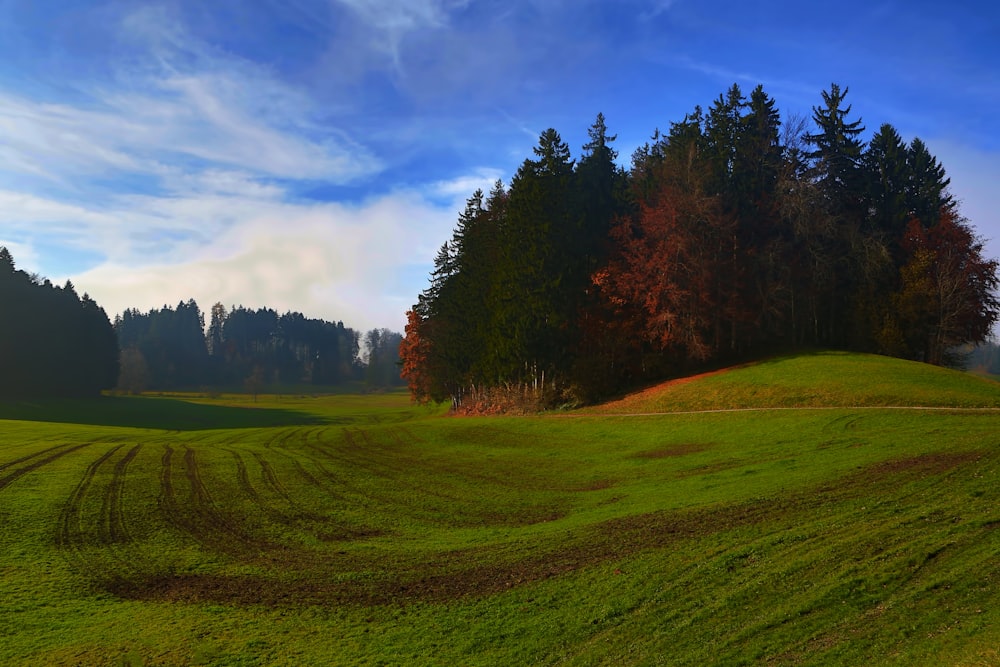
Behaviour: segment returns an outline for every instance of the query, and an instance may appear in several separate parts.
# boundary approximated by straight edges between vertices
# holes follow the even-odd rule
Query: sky
[[[555,128],[578,157],[598,111],[604,114],[624,166],[634,149],[699,105],[706,108],[735,82],[748,94],[758,83],[775,99],[784,119],[808,117],[833,82],[849,89],[847,100],[870,134],[890,122],[907,142],[919,136],[944,165],[963,213],[985,239],[988,257],[1000,255],[1000,4],[984,0],[910,1],[847,0],[838,3],[744,0],[168,0],[0,0],[0,245],[8,246],[18,267],[90,294],[113,317],[128,307],[146,311],[194,298],[206,313],[214,303],[297,311],[364,331],[381,326],[402,332],[406,311],[425,287],[435,252],[448,237],[473,190],[510,179],[547,127]]]

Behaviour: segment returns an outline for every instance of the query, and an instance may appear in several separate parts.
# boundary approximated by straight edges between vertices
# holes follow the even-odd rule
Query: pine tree
[[[852,111],[851,105],[843,106],[849,88],[841,90],[838,84],[833,83],[829,92],[821,92],[825,107],[813,107],[813,119],[819,131],[806,136],[806,140],[816,148],[806,156],[815,161],[814,171],[828,198],[828,204],[835,215],[853,212],[860,189],[859,185],[860,167],[863,144],[858,138],[865,130],[861,120],[848,121],[847,117]]]
[[[938,220],[942,212],[955,212],[956,202],[949,192],[950,179],[946,177],[944,168],[929,151],[925,143],[916,137],[908,148],[906,157],[907,171],[907,181],[904,188],[909,216],[917,218],[927,227],[934,225]]]
[[[533,149],[537,159],[526,159],[513,178],[507,203],[507,215],[500,242],[499,274],[506,291],[496,303],[497,325],[490,342],[497,351],[499,371],[507,381],[538,384],[545,373],[550,378],[568,365],[569,334],[575,302],[572,281],[564,278],[572,273],[573,256],[567,239],[572,239],[578,214],[574,209],[574,164],[568,147],[553,128],[541,133],[538,146]]]
[[[863,158],[867,184],[866,190],[871,229],[893,242],[900,240],[912,213],[907,203],[907,192],[912,183],[907,147],[894,127],[886,122],[873,136]]]

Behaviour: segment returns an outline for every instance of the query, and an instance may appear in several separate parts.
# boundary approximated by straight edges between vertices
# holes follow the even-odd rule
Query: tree
[[[886,122],[873,136],[865,153],[863,162],[866,173],[866,189],[871,229],[891,240],[898,242],[902,237],[908,221],[913,215],[912,207],[907,204],[907,191],[912,185],[909,169],[907,147],[894,127]]]
[[[983,241],[975,236],[968,224],[949,209],[942,209],[937,223],[927,229],[915,217],[909,224],[903,244],[909,258],[901,271],[901,288],[895,296],[896,318],[887,324],[882,340],[886,347],[916,359],[939,365],[955,365],[950,350],[960,345],[981,343],[987,339],[1000,313],[1000,303],[996,298],[998,261],[982,258]]]
[[[957,204],[947,190],[951,180],[946,177],[944,168],[929,151],[925,143],[916,137],[908,148],[906,155],[907,180],[903,188],[907,209],[908,217],[914,217],[922,221],[925,226],[933,226],[944,212],[955,213]]]
[[[211,309],[211,317],[207,335],[207,341],[206,345],[209,355],[214,357],[221,358],[224,352],[223,344],[224,342],[224,328],[227,317],[227,312],[225,306],[220,302],[216,302]]]
[[[370,330],[364,335],[365,365],[365,381],[370,389],[383,389],[401,384],[399,350],[402,338],[399,334],[388,329],[383,328]]]
[[[852,111],[851,105],[843,106],[849,88],[841,90],[838,84],[833,83],[829,92],[821,92],[825,107],[813,107],[813,119],[818,129],[818,133],[806,135],[806,140],[816,148],[806,156],[815,161],[814,172],[828,198],[828,204],[835,215],[853,213],[859,193],[859,173],[863,144],[858,138],[865,130],[861,120],[848,121],[847,117]]]
[[[679,360],[688,359],[707,360],[717,351],[715,331],[718,308],[715,278],[720,269],[716,245],[705,238],[726,229],[729,218],[721,209],[718,199],[704,194],[695,177],[688,173],[692,163],[669,164],[667,176],[651,201],[641,202],[639,214],[632,219],[621,219],[612,232],[617,252],[606,271],[598,274],[597,283],[608,300],[619,305],[634,304],[639,312],[641,335],[657,349]]]
[[[120,351],[120,372],[117,382],[118,389],[134,395],[139,394],[146,389],[149,378],[149,373],[145,358],[137,347],[131,346]]]
[[[857,294],[866,290],[860,282],[863,251],[862,227],[865,216],[861,164],[863,145],[859,137],[865,129],[860,120],[848,121],[852,106],[844,104],[848,89],[831,83],[831,90],[822,92],[824,107],[813,107],[813,116],[818,132],[806,135],[805,140],[815,148],[805,156],[811,161],[807,175],[815,182],[820,199],[815,202],[818,214],[828,216],[834,234],[825,237],[823,245],[816,247],[819,272],[815,282],[820,291],[818,301],[823,307],[815,314],[818,343],[841,346],[856,344],[855,335],[859,317],[853,303]]]
[[[497,300],[494,331],[490,343],[496,351],[500,376],[510,382],[529,382],[534,385],[566,368],[569,358],[569,328],[578,302],[571,281],[564,278],[572,272],[573,257],[570,250],[577,216],[573,208],[573,161],[568,147],[553,128],[541,133],[538,146],[533,149],[536,159],[525,160],[513,178],[507,203],[507,213],[500,243],[498,279],[507,289]]]
[[[251,394],[253,398],[253,402],[257,402],[258,395],[265,385],[265,371],[261,365],[254,365],[252,372],[244,379],[244,387],[247,393]]]
[[[399,355],[401,362],[401,376],[406,382],[412,398],[416,402],[422,404],[434,399],[439,401],[444,398],[435,390],[431,362],[431,342],[424,334],[423,326],[424,320],[415,307],[407,312],[407,324],[405,328],[405,337],[400,341]]]
[[[0,248],[0,396],[90,396],[112,387],[118,374],[118,345],[115,333],[104,311],[86,293],[81,299],[70,280],[62,287],[55,286],[49,281],[16,269],[13,258],[6,248]]]

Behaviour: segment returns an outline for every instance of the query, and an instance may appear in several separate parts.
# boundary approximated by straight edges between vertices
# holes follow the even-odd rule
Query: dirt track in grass
[[[17,459],[1,466],[0,472],[16,465],[30,461],[27,465],[16,469],[0,477],[0,491],[21,477],[34,471],[66,455],[89,446],[90,442],[77,445],[63,445],[50,448]]]
[[[989,452],[964,452],[907,457],[873,464],[820,487],[774,497],[693,510],[655,512],[603,521],[576,537],[557,540],[550,549],[536,548],[529,557],[518,559],[517,554],[490,547],[448,551],[426,562],[395,563],[382,568],[376,557],[367,562],[330,555],[320,558],[288,550],[282,554],[270,550],[271,565],[283,565],[282,576],[158,575],[120,579],[107,585],[107,591],[126,599],[252,605],[271,607],[338,604],[373,605],[413,602],[441,602],[472,596],[486,596],[629,556],[645,550],[664,548],[679,542],[733,530],[752,528],[782,530],[798,524],[828,505],[861,497],[889,497],[903,485],[928,476],[942,474],[986,457]],[[248,562],[261,562],[253,556],[272,548],[265,542],[255,543],[231,527],[225,528],[242,538],[226,544],[232,554]],[[367,571],[366,577],[334,579],[333,573],[341,574]],[[210,522],[215,529],[224,526],[217,516]],[[193,521],[189,529],[200,532],[203,524]],[[194,492],[203,495],[202,504],[211,502],[205,491]],[[197,480],[196,470],[188,478]]]

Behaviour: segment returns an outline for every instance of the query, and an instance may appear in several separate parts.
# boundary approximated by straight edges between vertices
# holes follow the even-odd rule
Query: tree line
[[[114,326],[121,349],[120,389],[133,392],[149,389],[189,389],[203,387],[245,388],[256,395],[264,386],[341,386],[352,384],[376,388],[401,386],[398,351],[402,336],[387,329],[373,329],[362,335],[342,323],[308,318],[297,312],[278,313],[270,308],[249,309],[241,305],[227,309],[221,302],[212,305],[207,329],[204,315],[195,301],[191,299],[172,308],[168,306],[146,312],[130,309],[115,317]]]
[[[402,386],[398,352],[403,336],[388,329],[372,329],[363,335],[339,322],[311,319],[295,311],[280,315],[272,309],[226,308],[219,302],[212,307],[207,329],[204,315],[194,299],[145,312],[130,308],[110,321],[104,310],[86,294],[79,297],[70,281],[60,288],[44,278],[17,269],[9,250],[0,246],[0,398],[91,396],[115,388],[134,393],[146,390],[188,390],[206,388],[245,389],[255,394],[267,387],[285,386],[344,387],[378,389]]]
[[[810,118],[781,119],[774,100],[758,85],[748,96],[735,84],[704,110],[699,106],[634,152],[629,170],[619,166],[604,117],[599,113],[578,161],[555,129],[547,129],[507,186],[498,181],[489,192],[473,192],[451,236],[436,255],[429,284],[409,313],[401,353],[404,376],[416,400],[448,400],[478,409],[499,409],[517,400],[586,402],[633,385],[707,364],[803,346],[823,346],[874,352],[937,364],[954,364],[956,346],[984,341],[998,317],[997,261],[983,257],[983,244],[951,195],[945,169],[918,137],[906,142],[890,124],[884,124],[864,143],[865,128],[846,100],[848,90],[833,83]]]

